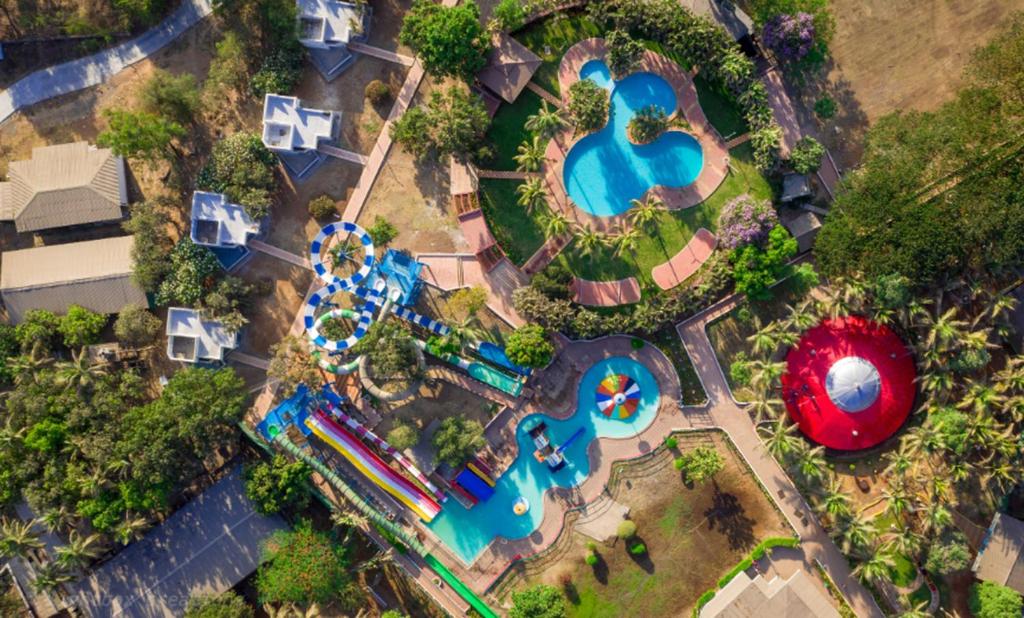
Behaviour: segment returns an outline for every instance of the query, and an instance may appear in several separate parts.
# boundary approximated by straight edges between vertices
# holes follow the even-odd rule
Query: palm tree
[[[35,521],[25,522],[16,518],[2,518],[0,522],[0,558],[25,557],[32,549],[39,549],[43,547],[43,543],[34,529]]]
[[[481,327],[479,319],[476,315],[469,315],[459,321],[454,323],[449,323],[449,333],[443,337],[443,343],[444,347],[462,348],[467,343],[474,341],[484,341],[488,336],[487,331]]]
[[[546,204],[547,198],[547,193],[543,179],[537,177],[533,177],[528,179],[516,188],[516,192],[519,196],[518,203],[525,208],[528,213],[532,213],[537,208]]]
[[[72,521],[72,514],[67,507],[62,505],[45,512],[40,519],[40,523],[50,532],[57,532],[69,528]]]
[[[786,364],[782,362],[754,361],[750,361],[749,365],[751,372],[750,387],[756,391],[764,391],[776,384],[778,379],[782,376],[786,369]]]
[[[778,419],[782,417],[778,413],[783,403],[780,399],[763,396],[756,396],[749,406],[751,411],[755,417],[755,424],[758,424],[767,418],[774,419]]]
[[[576,243],[578,251],[582,256],[589,257],[593,257],[598,250],[607,246],[607,241],[605,235],[592,229],[590,225],[585,225],[577,229]]]
[[[883,491],[883,497],[886,501],[885,512],[893,516],[894,520],[901,521],[904,514],[908,512],[912,509],[912,504],[910,495],[906,490],[902,483],[894,483],[887,489]]]
[[[15,385],[20,385],[28,383],[34,383],[37,375],[39,371],[52,363],[53,359],[49,354],[49,352],[41,340],[36,340],[29,353],[8,360],[8,364],[14,374],[14,381]]]
[[[334,526],[347,528],[341,545],[347,545],[354,533],[369,526],[369,519],[359,511],[351,510],[340,510],[332,512],[331,517],[331,521]]]
[[[865,582],[877,583],[883,580],[887,581],[891,580],[892,575],[891,570],[895,565],[893,557],[876,545],[871,548],[864,560],[855,566],[852,572],[858,578]]]
[[[963,398],[957,406],[959,409],[969,409],[973,411],[977,414],[984,414],[994,407],[1003,404],[1006,400],[1006,396],[1001,394],[995,386],[986,382],[981,382],[971,381]]]
[[[804,301],[795,306],[786,305],[788,315],[787,322],[788,326],[797,331],[802,332],[814,327],[818,323],[819,319],[817,315],[811,310],[811,301]]]
[[[27,428],[23,427],[15,429],[13,425],[10,415],[5,420],[3,427],[0,427],[0,448],[8,449],[20,443],[26,434]]]
[[[949,309],[937,317],[929,319],[929,330],[925,342],[926,347],[938,347],[947,348],[952,343],[956,342],[960,339],[967,324],[965,321],[956,318],[958,310],[955,306]]]
[[[893,534],[889,542],[891,548],[909,557],[914,558],[918,556],[924,540],[910,526],[901,526]]]
[[[107,370],[101,366],[93,364],[88,357],[87,349],[83,347],[77,354],[72,352],[72,361],[59,363],[57,367],[58,379],[65,388],[74,388],[80,395],[95,384],[97,379],[107,374]]]
[[[655,196],[648,195],[643,201],[634,198],[631,202],[632,207],[629,212],[628,217],[630,222],[634,227],[642,229],[651,229],[657,222],[660,211],[664,208],[663,202]]]
[[[806,481],[819,481],[823,478],[826,468],[826,462],[824,458],[824,446],[810,447],[804,443],[798,452],[794,464],[795,468],[802,478]]]
[[[133,541],[142,537],[145,530],[148,526],[148,520],[142,517],[126,517],[125,520],[118,524],[114,531],[114,536],[121,544],[126,545]]]
[[[900,444],[897,450],[886,454],[887,466],[884,470],[885,474],[894,474],[900,477],[905,476],[907,472],[914,468],[915,464],[914,450],[907,440],[901,440]]]
[[[549,139],[555,135],[568,124],[560,109],[556,108],[552,109],[546,101],[542,100],[542,105],[540,110],[535,114],[529,116],[524,125],[527,130]]]
[[[762,355],[766,355],[772,353],[778,345],[778,340],[776,331],[778,327],[776,322],[773,322],[759,329],[753,334],[747,337],[747,341],[752,344],[752,350],[755,354]]]
[[[531,142],[524,140],[519,146],[517,150],[518,154],[514,158],[517,164],[517,170],[521,172],[537,172],[545,162],[545,145],[541,140],[541,136],[534,136]]]
[[[858,513],[842,520],[838,532],[843,553],[849,555],[855,551],[870,547],[877,533],[873,523],[865,516]]]
[[[803,441],[797,436],[798,426],[790,421],[786,415],[779,415],[770,430],[762,428],[769,436],[763,441],[769,453],[777,459],[784,460],[790,455],[798,450]]]
[[[565,215],[560,211],[555,211],[545,220],[544,227],[545,236],[550,239],[563,236],[569,231],[571,223]]]
[[[927,611],[928,601],[923,601],[900,614],[900,618],[931,618],[932,614]]]
[[[936,533],[951,525],[953,521],[951,512],[940,502],[934,501],[924,506],[922,510],[922,520],[924,531],[928,533]]]
[[[49,562],[35,568],[35,578],[32,582],[33,589],[40,593],[51,592],[57,589],[62,584],[70,581],[74,579],[70,573],[62,566],[54,562]]]
[[[832,476],[829,480],[827,485],[821,492],[821,500],[818,506],[819,512],[828,514],[833,521],[837,521],[848,518],[851,514],[851,508],[850,501],[836,477]]]
[[[70,570],[86,565],[89,560],[97,558],[104,552],[101,544],[102,538],[99,534],[82,535],[76,530],[71,530],[67,545],[56,548],[56,563]]]
[[[640,231],[636,228],[627,228],[623,226],[614,241],[616,255],[621,256],[627,254],[635,253],[638,247],[641,236]]]

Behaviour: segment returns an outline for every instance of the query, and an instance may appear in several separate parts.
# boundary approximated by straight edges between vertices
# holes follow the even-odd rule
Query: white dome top
[[[854,356],[849,356],[836,361],[829,370],[826,379],[826,389],[831,400],[841,410],[851,413],[859,412],[871,406],[878,398],[881,386],[879,373],[874,365],[865,359]]]

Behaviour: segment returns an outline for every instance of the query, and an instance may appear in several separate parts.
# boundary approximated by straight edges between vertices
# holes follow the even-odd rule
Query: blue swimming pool
[[[659,390],[653,375],[641,364],[627,357],[610,357],[592,366],[584,375],[579,386],[577,411],[566,420],[557,420],[538,414],[523,419],[517,427],[518,457],[497,481],[494,496],[468,510],[453,499],[446,501],[441,512],[428,526],[463,562],[471,563],[496,536],[514,539],[525,537],[538,527],[543,518],[543,493],[553,486],[569,487],[582,483],[591,471],[586,449],[594,439],[600,437],[623,438],[635,435],[650,425],[658,411]],[[598,385],[606,376],[621,374],[632,378],[640,387],[641,399],[636,413],[627,420],[610,419],[598,411],[596,394]],[[548,424],[548,433],[553,444],[560,445],[581,428],[584,433],[564,451],[567,463],[561,470],[552,473],[545,463],[536,461],[533,455],[535,448],[526,430],[540,419]],[[513,505],[519,497],[525,497],[530,505],[529,512],[520,516],[513,514]]]
[[[676,110],[677,102],[673,88],[660,76],[650,73],[635,73],[618,82],[612,80],[607,66],[600,60],[592,60],[583,65],[580,72],[581,79],[590,79],[611,92],[609,122],[602,130],[585,137],[575,144],[567,155],[563,170],[563,180],[569,196],[578,207],[594,216],[610,216],[620,214],[629,209],[631,200],[640,198],[654,185],[677,188],[689,185],[698,177],[703,165],[703,152],[697,140],[689,134],[679,131],[668,131],[652,143],[638,146],[631,143],[627,136],[627,124],[637,110],[653,104],[663,108],[669,115]]]

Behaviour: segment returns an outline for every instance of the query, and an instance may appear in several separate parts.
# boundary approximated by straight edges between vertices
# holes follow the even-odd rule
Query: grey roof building
[[[841,618],[825,594],[815,587],[811,578],[803,570],[798,570],[787,580],[776,577],[769,581],[759,574],[753,579],[743,571],[735,577],[712,598],[700,611],[700,618],[802,618],[806,617],[827,618]]]
[[[0,257],[0,292],[12,323],[20,322],[27,310],[43,309],[59,313],[65,313],[70,305],[76,304],[97,312],[107,314],[116,313],[127,304],[148,305],[145,293],[131,280],[133,235],[5,252]]]
[[[124,161],[109,149],[97,149],[84,141],[65,144],[35,148],[31,159],[11,162],[8,171],[8,181],[0,183],[0,220],[13,221],[18,232],[28,232],[121,219],[123,215],[122,208],[128,201]]]
[[[1013,589],[1019,593],[1024,594],[1024,522],[1002,513],[997,513],[994,517],[985,537],[972,569],[978,579],[993,582]]]

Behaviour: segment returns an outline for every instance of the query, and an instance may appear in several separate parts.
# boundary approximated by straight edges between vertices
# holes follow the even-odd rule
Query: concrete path
[[[706,325],[734,308],[740,300],[740,296],[731,296],[676,327],[679,335],[707,393],[708,401],[704,408],[712,424],[726,431],[730,438],[800,537],[805,566],[809,573],[813,573],[813,561],[820,562],[860,617],[881,617],[883,614],[868,591],[853,577],[846,559],[822,527],[788,476],[766,450],[747,413],[734,400],[723,372],[706,333]]]
[[[730,150],[749,141],[751,138],[750,133],[748,132],[733,138],[726,142],[725,147]]]
[[[269,369],[270,360],[235,350],[228,354],[227,360],[232,361],[253,367],[265,371]]]
[[[346,161],[360,165],[365,165],[369,159],[366,156],[358,153],[325,144],[319,144],[317,148],[318,152]]]
[[[562,107],[562,100],[538,84],[532,81],[528,82],[526,87],[533,92],[549,103],[558,108]]]
[[[537,175],[526,172],[516,171],[486,170],[481,168],[478,172],[478,178],[500,179],[513,180],[525,180],[530,177]]]
[[[251,249],[268,255],[306,269],[313,270],[308,258],[294,254],[259,240],[253,239],[249,241],[247,246]]]
[[[415,62],[415,58],[362,43],[352,42],[347,45],[349,50],[390,62],[407,66],[412,66]]]
[[[92,55],[31,73],[0,93],[0,123],[21,109],[48,99],[100,84],[124,69],[156,52],[171,42],[212,12],[212,0],[184,0],[181,6],[162,22],[134,39]]]

